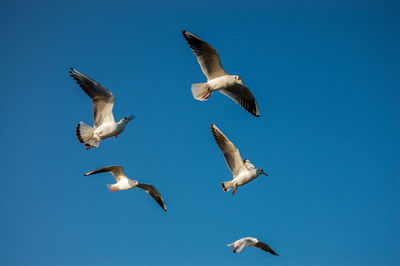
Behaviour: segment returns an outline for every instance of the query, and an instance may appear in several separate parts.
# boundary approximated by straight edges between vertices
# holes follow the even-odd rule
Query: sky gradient
[[[398,1],[234,1],[182,1],[163,2],[83,1],[1,1],[0,8],[2,103],[0,107],[2,117],[1,144],[2,184],[0,188],[0,265],[365,265],[400,265],[400,107],[400,6]],[[207,102],[198,102],[191,96],[190,85],[207,81],[181,32],[185,29],[201,37],[217,49],[227,72],[240,75],[257,99],[261,115],[258,119],[220,93],[214,93]],[[116,119],[131,115],[136,116],[119,138],[104,140],[98,149],[87,151],[76,139],[75,128],[79,121],[93,124],[92,102],[67,73],[70,67],[76,68],[112,91],[116,99],[114,114]],[[211,132],[209,123],[215,123],[239,149],[242,155],[269,173],[240,188],[234,196],[223,192],[220,183],[232,177]],[[128,177],[156,186],[164,197],[168,210],[166,214],[145,192],[137,189],[111,193],[105,185],[115,182],[111,174],[83,176],[86,172],[109,165],[122,165]],[[236,255],[226,245],[244,236],[253,236],[268,243],[281,255],[277,258],[252,247]]]

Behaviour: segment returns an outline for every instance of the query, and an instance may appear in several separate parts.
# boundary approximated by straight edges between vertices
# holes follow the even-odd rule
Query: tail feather
[[[225,181],[227,182],[222,182],[221,184],[224,191],[227,192],[231,190],[234,186],[233,183],[233,181]]]
[[[191,90],[194,98],[200,101],[206,101],[211,95],[211,93],[209,85],[206,83],[195,83],[197,84],[192,84]]]
[[[76,129],[76,135],[80,143],[85,143],[89,142],[92,136],[93,136],[94,128],[81,121],[77,126]]]

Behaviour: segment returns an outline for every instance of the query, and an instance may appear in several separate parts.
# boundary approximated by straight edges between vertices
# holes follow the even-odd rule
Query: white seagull
[[[107,89],[100,84],[71,67],[70,76],[76,80],[79,85],[93,101],[94,117],[94,128],[81,121],[76,128],[76,134],[80,143],[84,143],[88,149],[99,146],[101,140],[115,136],[116,138],[122,133],[129,122],[135,118],[135,116],[126,117],[117,122],[116,123],[113,114],[113,108],[115,100],[114,96],[111,91]]]
[[[116,184],[108,184],[107,186],[111,191],[115,192],[119,190],[128,190],[136,187],[140,188],[144,190],[162,207],[164,211],[168,211],[165,204],[163,198],[160,193],[153,185],[149,184],[142,184],[135,180],[129,179],[126,175],[124,171],[122,166],[108,166],[103,168],[102,168],[86,173],[85,176],[101,173],[107,172],[111,172],[115,178],[117,182]]]
[[[238,149],[221,131],[218,127],[211,123],[211,129],[214,137],[217,143],[224,155],[227,164],[231,171],[233,175],[233,181],[222,182],[222,189],[226,192],[234,188],[232,195],[236,193],[238,186],[242,186],[248,183],[256,178],[262,174],[268,176],[261,168],[257,168],[247,159],[243,160]]]
[[[226,245],[228,246],[232,246],[233,252],[235,253],[239,253],[243,251],[245,247],[248,247],[253,246],[277,256],[279,256],[269,245],[265,243],[260,241],[256,238],[250,237],[246,237],[236,241],[233,243]]]
[[[209,44],[197,36],[185,30],[183,32],[184,37],[195,54],[203,72],[207,79],[207,83],[202,83],[192,84],[191,88],[194,98],[200,101],[206,101],[214,91],[219,91],[233,100],[244,108],[256,117],[260,117],[259,108],[257,102],[251,91],[246,87],[241,79],[239,75],[231,75],[227,73],[223,67],[217,50]]]

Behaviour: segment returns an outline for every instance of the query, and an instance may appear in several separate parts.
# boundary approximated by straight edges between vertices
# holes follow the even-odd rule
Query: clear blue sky
[[[400,7],[398,1],[277,1],[249,2],[233,1],[130,2],[110,1],[1,1],[0,6],[0,63],[2,102],[1,152],[2,182],[0,189],[0,265],[251,265],[400,265],[400,183],[399,178],[400,139]],[[261,118],[255,118],[226,97],[216,93],[206,102],[194,101],[190,91],[191,83],[204,82],[205,78],[181,33],[183,29],[196,33],[218,49],[227,72],[239,75],[254,94],[260,106]],[[69,67],[75,67],[113,91],[116,98],[114,114],[117,119],[133,114],[137,117],[119,138],[103,141],[99,149],[88,151],[75,138],[75,126],[80,121],[93,122],[91,101],[68,75]],[[212,121],[239,147],[242,154],[268,173],[238,190],[235,196],[222,191],[220,183],[232,177],[212,136],[209,126]],[[155,185],[164,196],[168,209],[167,214],[141,190],[110,193],[105,185],[115,182],[111,175],[82,176],[87,171],[113,164],[123,165],[129,177]],[[234,255],[226,244],[245,236],[253,236],[268,242],[281,256],[275,257],[253,248]]]

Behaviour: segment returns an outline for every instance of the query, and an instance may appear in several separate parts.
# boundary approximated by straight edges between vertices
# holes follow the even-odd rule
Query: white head
[[[133,180],[129,179],[128,181],[130,186],[131,184],[132,188],[137,186],[139,183],[137,180]]]
[[[237,83],[242,84],[240,85],[244,85],[244,84],[240,76],[236,75],[234,75],[234,77]]]
[[[136,118],[135,117],[133,114],[132,116],[128,117],[124,117],[124,118],[120,120],[120,123],[124,124],[125,126],[131,121]]]

